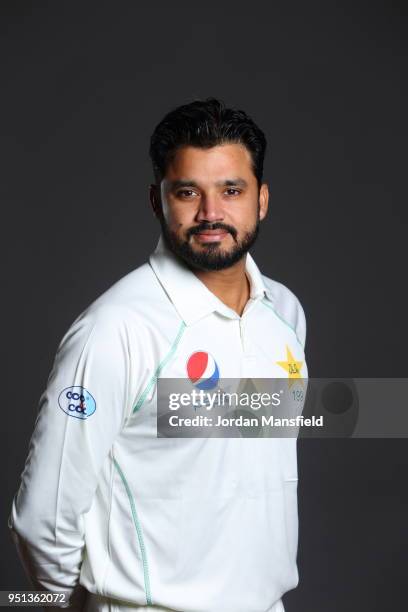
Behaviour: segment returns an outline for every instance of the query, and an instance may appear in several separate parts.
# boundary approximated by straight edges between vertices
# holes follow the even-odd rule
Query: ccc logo
[[[84,388],[80,386],[73,386],[65,389],[59,394],[58,402],[61,409],[70,416],[82,419],[86,419],[94,413],[96,409],[96,402],[92,395]]]
[[[75,405],[74,403],[70,403],[68,406],[68,410],[73,411],[75,411],[82,414],[86,414],[86,410],[85,397],[83,394],[76,393],[76,392],[69,391],[66,393],[66,397],[70,400],[78,401],[78,399],[80,403]]]

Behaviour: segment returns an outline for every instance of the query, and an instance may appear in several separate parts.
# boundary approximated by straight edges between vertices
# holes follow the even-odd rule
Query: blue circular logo
[[[85,419],[92,415],[96,410],[96,402],[92,395],[84,388],[80,386],[72,386],[64,389],[59,395],[58,402],[61,409],[70,416],[81,419]]]
[[[187,373],[191,381],[195,387],[201,390],[206,390],[214,388],[217,384],[220,377],[218,366],[213,356],[209,353],[205,351],[195,351],[189,358],[187,362]]]

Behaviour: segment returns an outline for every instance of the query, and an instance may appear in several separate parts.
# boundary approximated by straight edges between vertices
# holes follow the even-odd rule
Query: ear
[[[156,217],[158,217],[162,216],[162,210],[159,190],[158,186],[155,184],[150,184],[149,187],[149,199],[154,213]]]
[[[259,201],[260,206],[259,209],[259,219],[262,221],[265,217],[267,213],[268,209],[269,197],[269,191],[267,183],[262,183],[261,188],[260,186]]]

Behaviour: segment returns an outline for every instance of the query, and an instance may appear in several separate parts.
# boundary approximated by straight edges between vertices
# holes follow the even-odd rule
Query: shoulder
[[[306,320],[305,313],[300,301],[293,291],[283,284],[264,275],[262,277],[267,293],[267,298],[263,301],[274,310],[276,315],[282,319],[287,325],[293,329],[303,347],[305,346],[306,334]]]
[[[109,288],[86,307],[71,324],[60,343],[66,342],[73,335],[87,340],[104,337],[107,341],[113,337],[127,339],[131,330],[133,336],[136,329],[138,336],[143,335],[144,323],[149,317],[152,310],[151,304],[156,303],[163,299],[162,291],[149,264],[145,263],[124,276],[117,281]]]
[[[156,277],[150,265],[146,262],[133,270],[121,278],[95,300],[89,307],[92,310],[115,308],[126,310],[143,311],[144,304],[152,300],[156,300],[161,296],[162,292]]]

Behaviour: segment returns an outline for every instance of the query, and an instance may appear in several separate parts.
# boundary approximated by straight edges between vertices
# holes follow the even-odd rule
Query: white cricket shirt
[[[40,405],[20,488],[14,499],[9,524],[27,571],[40,589],[71,591],[79,581],[99,602],[105,597],[129,602],[132,610],[163,609],[186,612],[282,612],[281,596],[299,583],[296,561],[298,528],[296,438],[157,438],[156,399],[158,377],[187,378],[187,363],[197,353],[205,354],[223,378],[257,377],[258,378],[289,377],[287,364],[295,360],[303,378],[307,377],[304,349],[306,330],[304,311],[295,295],[285,286],[262,275],[249,253],[245,266],[250,283],[250,298],[241,317],[217,298],[160,240],[149,261],[115,283],[76,319],[62,339]]]

